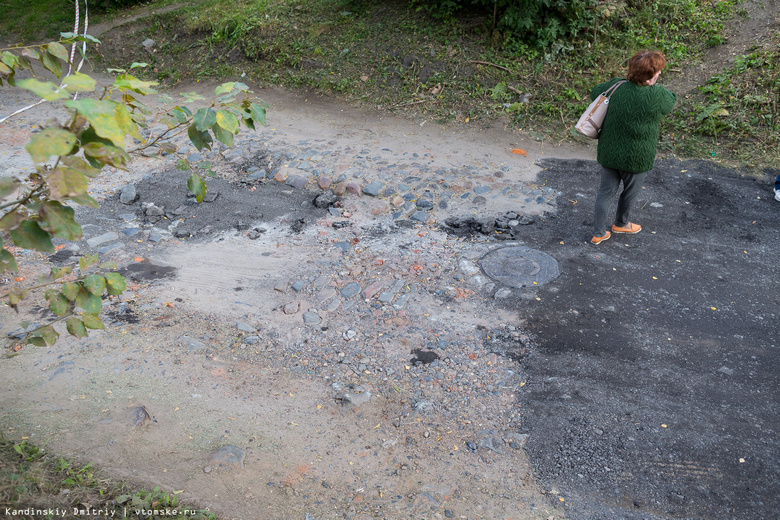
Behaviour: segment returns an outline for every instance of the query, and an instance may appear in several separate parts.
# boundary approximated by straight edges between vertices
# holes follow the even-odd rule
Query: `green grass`
[[[641,0],[600,2],[597,8],[598,24],[575,38],[542,48],[523,43],[516,35],[490,31],[490,17],[459,13],[458,17],[436,20],[400,1],[328,0],[159,0],[148,3],[157,13],[107,36],[95,57],[102,66],[125,68],[134,61],[148,62],[147,77],[168,85],[205,78],[248,81],[329,92],[345,99],[437,122],[487,126],[499,120],[508,126],[559,141],[578,138],[570,129],[587,104],[591,86],[623,72],[626,60],[638,48],[660,49],[668,56],[668,70],[679,70],[700,63],[706,50],[723,42],[725,25],[731,17],[744,15],[740,0]],[[701,92],[681,100],[662,126],[661,150],[688,157],[710,157],[757,166],[770,164],[777,158],[777,47],[745,59],[713,79]],[[134,43],[150,37],[157,42],[157,52],[151,56]],[[773,73],[764,78],[759,72],[759,61]]]
[[[86,503],[94,509],[103,510],[101,517],[125,520],[175,519],[216,520],[214,514],[179,504],[177,492],[169,493],[157,488],[150,491],[133,489],[125,484],[101,478],[91,464],[78,465],[67,459],[53,455],[43,448],[30,444],[25,441],[16,442],[0,439],[0,511],[9,510],[19,512],[13,518],[54,518],[43,514],[23,515],[24,510],[53,510],[66,511],[70,518],[75,508],[83,509]],[[141,515],[140,510],[163,511],[163,514]],[[177,511],[178,515],[165,515],[165,509]],[[185,516],[181,511],[186,509],[191,513]]]
[[[57,39],[61,32],[73,31],[75,22],[75,3],[70,0],[3,0],[0,4],[0,29],[0,37],[7,39],[13,39],[18,37],[25,42],[39,41],[45,39]]]

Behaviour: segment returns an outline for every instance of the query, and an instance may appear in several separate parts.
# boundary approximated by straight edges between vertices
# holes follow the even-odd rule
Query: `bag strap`
[[[612,85],[607,91],[602,94],[603,95],[608,98],[610,98],[612,94],[620,85],[626,82],[626,80],[621,80]]]

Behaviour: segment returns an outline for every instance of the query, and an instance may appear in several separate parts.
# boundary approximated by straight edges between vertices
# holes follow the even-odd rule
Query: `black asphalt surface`
[[[524,400],[524,431],[530,434],[527,449],[542,484],[552,491],[551,501],[563,500],[570,519],[780,519],[780,202],[773,201],[772,182],[778,171],[768,171],[759,179],[703,161],[660,160],[648,177],[631,219],[645,228],[638,235],[617,235],[597,246],[587,243],[592,235],[593,205],[599,179],[599,167],[594,161],[547,161],[539,181],[562,192],[558,211],[539,225],[527,226],[524,244],[552,255],[559,263],[561,276],[538,289],[539,302],[520,298],[507,304],[518,309],[536,338],[537,348],[524,360],[529,380]]]

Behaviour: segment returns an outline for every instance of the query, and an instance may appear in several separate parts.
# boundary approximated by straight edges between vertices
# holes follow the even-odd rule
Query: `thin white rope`
[[[16,111],[1,119],[0,120],[0,124],[1,124],[10,118],[33,108],[45,102],[45,99],[42,99],[37,102]],[[75,13],[74,34],[78,34],[80,26],[80,11],[79,6],[80,0],[75,0]],[[71,51],[67,74],[63,78],[63,80],[71,74],[71,68],[75,55],[76,43],[74,42]],[[84,32],[83,34],[86,38],[88,26],[88,9],[87,0],[84,0],[85,6]],[[78,72],[81,68],[85,60],[86,50],[86,41],[83,41],[83,47],[82,58],[76,70]],[[62,88],[64,83],[61,82],[58,88]],[[73,99],[75,100],[77,96],[76,92]]]

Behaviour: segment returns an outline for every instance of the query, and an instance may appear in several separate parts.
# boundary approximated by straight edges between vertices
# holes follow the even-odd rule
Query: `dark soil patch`
[[[770,179],[756,179],[704,162],[661,161],[649,176],[632,218],[645,227],[639,235],[618,235],[597,247],[589,243],[600,167],[592,161],[545,161],[542,182],[562,191],[558,214],[546,216],[544,224],[524,229],[523,241],[550,254],[558,260],[562,276],[539,290],[540,301],[506,300],[506,305],[528,316],[528,328],[539,340],[523,364],[529,375],[528,390],[524,395],[524,426],[530,437],[526,448],[543,483],[559,492],[575,519],[741,518],[776,518],[780,512],[780,446],[774,433],[780,426],[780,379],[776,343],[780,304],[780,284],[776,275],[780,238],[780,213],[772,195]]]
[[[306,223],[322,216],[326,212],[313,206],[314,193],[271,181],[267,181],[251,186],[241,183],[232,183],[220,178],[205,178],[207,193],[204,202],[198,204],[187,188],[188,173],[173,170],[151,175],[135,185],[139,198],[129,206],[119,202],[119,194],[105,202],[99,213],[108,212],[118,217],[123,214],[134,213],[137,219],[147,225],[152,224],[161,228],[167,228],[175,222],[179,222],[172,231],[175,236],[182,238],[204,238],[229,230],[244,232],[256,228],[284,225],[290,227],[291,231],[300,233]],[[151,204],[163,210],[164,215],[147,215],[146,205]],[[86,211],[85,218],[98,215],[98,211]]]
[[[156,280],[175,277],[176,271],[175,267],[156,265],[147,261],[132,263],[118,271],[120,274],[137,282],[148,282]]]

